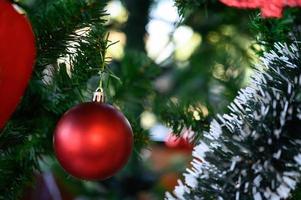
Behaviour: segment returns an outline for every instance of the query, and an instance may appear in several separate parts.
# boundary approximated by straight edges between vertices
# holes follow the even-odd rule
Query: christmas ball
[[[67,111],[59,121],[54,134],[54,147],[57,158],[63,168],[74,177],[87,180],[103,180],[112,176],[121,169],[122,169],[129,159],[133,145],[133,135],[131,127],[128,121],[123,114],[112,106],[104,103],[91,102],[81,104]]]
[[[168,136],[165,140],[165,145],[169,148],[182,151],[186,151],[190,152],[192,151],[194,146],[193,145],[190,138],[186,133],[190,133],[187,131],[183,136],[179,136],[179,137],[171,133]]]
[[[36,50],[35,49],[35,40],[33,32],[27,18],[23,15],[18,13],[9,1],[5,0],[0,0],[0,91],[1,97],[0,104],[0,129],[4,127],[4,125],[16,108],[25,90],[31,75],[33,68]]]

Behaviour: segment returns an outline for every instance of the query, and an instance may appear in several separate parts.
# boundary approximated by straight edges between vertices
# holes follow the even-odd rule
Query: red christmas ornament
[[[191,132],[188,130],[186,130],[183,134],[182,136],[178,137],[171,133],[168,135],[165,141],[165,145],[170,148],[179,150],[188,151],[188,152],[192,151],[194,146],[193,145],[191,141],[192,132]]]
[[[284,7],[288,6],[292,7],[301,6],[301,0],[219,0],[223,3],[229,6],[241,8],[252,8],[250,9],[260,8],[262,13],[262,16],[266,18],[280,18],[282,15],[282,11]]]
[[[0,92],[1,96],[0,105],[0,129],[4,127],[4,125],[17,106],[30,78],[34,63],[36,50],[35,49],[35,40],[33,32],[29,23],[25,16],[17,12],[12,5],[6,0],[0,0],[0,71]]]
[[[103,180],[112,176],[122,168],[127,162],[131,153],[133,145],[133,135],[131,127],[129,123],[122,113],[110,105],[96,102],[91,102],[78,105],[66,112],[60,120],[56,128],[54,135],[54,147],[57,158],[64,169],[73,176],[81,179],[90,180]]]

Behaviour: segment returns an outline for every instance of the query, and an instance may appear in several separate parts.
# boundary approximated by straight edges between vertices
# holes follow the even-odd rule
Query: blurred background
[[[185,168],[189,166],[194,142],[199,135],[196,131],[200,132],[206,129],[211,118],[216,114],[226,111],[229,103],[236,95],[238,90],[247,84],[252,73],[251,65],[257,61],[253,49],[259,49],[252,32],[249,23],[251,16],[257,15],[257,12],[229,8],[214,0],[204,2],[196,1],[194,9],[178,10],[174,0],[114,0],[109,2],[106,8],[109,14],[106,25],[110,33],[110,40],[117,43],[108,49],[108,55],[113,59],[109,67],[124,84],[112,80],[108,89],[112,101],[117,102],[121,99],[120,106],[135,127],[140,127],[133,131],[141,133],[136,138],[135,152],[127,166],[116,176],[103,182],[88,182],[76,180],[65,173],[54,158],[48,157],[41,159],[40,164],[43,173],[37,173],[35,181],[35,187],[25,190],[24,199],[41,199],[46,200],[75,199],[79,200],[102,199],[137,199],[142,200],[163,199],[165,192],[173,189]],[[93,89],[97,83],[97,77],[92,77],[88,84]],[[183,135],[177,138],[173,133]],[[148,145],[143,144],[139,145],[142,140]]]

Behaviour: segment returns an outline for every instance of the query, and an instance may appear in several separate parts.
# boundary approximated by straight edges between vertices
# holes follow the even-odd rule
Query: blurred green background
[[[24,199],[76,199],[80,200],[91,199],[163,199],[165,192],[172,190],[181,174],[189,164],[193,143],[197,138],[201,137],[200,132],[206,129],[210,120],[214,114],[226,111],[228,103],[236,96],[238,90],[247,84],[252,73],[251,64],[258,61],[253,49],[259,51],[262,47],[256,43],[256,39],[250,25],[250,19],[259,13],[255,11],[248,11],[229,8],[214,0],[208,1],[197,1],[184,9],[179,10],[173,0],[145,0],[137,2],[137,0],[114,0],[108,2],[106,9],[108,14],[106,25],[110,33],[110,40],[117,43],[108,49],[108,56],[112,58],[109,68],[120,80],[111,79],[107,86],[108,97],[110,102],[116,103],[129,119],[134,129],[135,135],[135,151],[130,161],[124,170],[111,179],[100,182],[88,182],[76,180],[64,172],[53,157],[45,157],[39,162],[43,173],[37,173],[34,186],[25,190]],[[97,86],[98,76],[89,79],[87,97]],[[185,141],[175,142],[170,137],[171,133],[182,134]],[[180,5],[185,4],[185,0],[176,2]],[[65,63],[68,58],[61,58],[61,62]],[[184,138],[189,136],[189,142]]]

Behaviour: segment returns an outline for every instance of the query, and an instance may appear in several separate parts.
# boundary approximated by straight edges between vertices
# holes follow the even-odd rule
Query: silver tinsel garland
[[[172,193],[166,193],[166,199],[193,199],[206,200],[210,199],[223,200],[249,200],[253,199],[258,200],[268,199],[275,200],[285,199],[289,197],[301,178],[301,78],[301,65],[300,48],[297,42],[291,45],[276,43],[273,50],[264,54],[261,59],[261,64],[257,66],[257,70],[249,87],[241,90],[229,108],[231,112],[222,116],[218,115],[216,120],[212,121],[209,132],[204,132],[204,137],[194,149],[192,165],[184,174],[185,180],[181,181]]]

